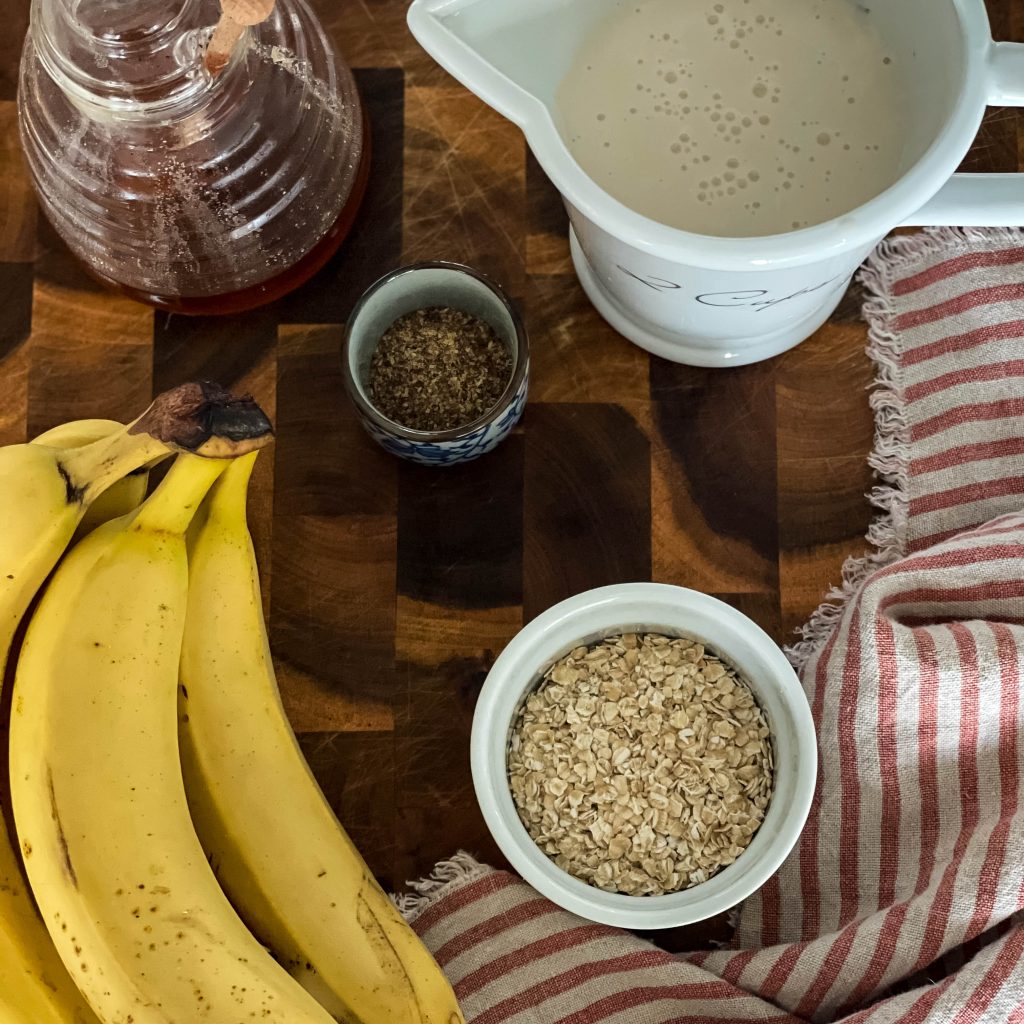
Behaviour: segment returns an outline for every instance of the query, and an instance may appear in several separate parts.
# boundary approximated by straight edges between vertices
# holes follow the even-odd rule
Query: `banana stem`
[[[230,460],[214,459],[185,454],[176,458],[166,476],[159,486],[140,508],[131,525],[132,530],[182,535],[186,532],[202,501],[209,489],[228,466]]]
[[[58,462],[67,482],[68,500],[88,504],[117,480],[143,465],[164,457],[171,451],[183,451],[215,459],[239,456],[265,446],[273,437],[271,424],[259,406],[249,397],[235,397],[213,382],[200,382],[182,385],[161,394],[141,416],[123,430],[90,445],[60,452]]]
[[[69,500],[75,500],[84,506],[90,504],[111,485],[135,470],[153,461],[159,461],[171,454],[167,445],[145,433],[130,434],[126,427],[112,435],[80,448],[59,450],[58,462],[67,483]]]
[[[213,382],[199,382],[180,386],[158,396],[148,410],[127,428],[131,434],[146,433],[165,443],[172,449],[212,458],[233,458],[261,448],[272,440],[273,430],[268,418],[251,397],[235,397]]]
[[[214,486],[207,504],[211,517],[237,517],[240,509],[242,522],[244,523],[249,482],[258,452],[234,459]]]

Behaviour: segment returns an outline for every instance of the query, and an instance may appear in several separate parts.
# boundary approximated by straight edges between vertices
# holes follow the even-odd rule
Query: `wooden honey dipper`
[[[261,23],[272,13],[276,0],[221,0],[221,17],[214,30],[207,48],[205,59],[206,69],[215,77],[221,72],[228,62],[230,55],[245,28]]]

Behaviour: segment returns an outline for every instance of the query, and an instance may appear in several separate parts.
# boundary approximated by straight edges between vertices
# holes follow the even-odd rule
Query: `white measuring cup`
[[[681,231],[644,217],[610,196],[579,167],[562,138],[554,110],[555,93],[581,43],[596,23],[609,12],[612,0],[413,0],[407,17],[413,34],[432,57],[479,97],[521,127],[538,161],[563,196],[571,220],[570,241],[575,268],[588,297],[614,328],[643,348],[672,361],[702,366],[742,365],[769,358],[798,344],[821,326],[836,307],[859,264],[884,236],[899,225],[1024,225],[1024,174],[954,174],[973,142],[987,105],[1024,105],[1024,44],[994,42],[983,0],[872,0],[872,17],[889,45],[907,65],[910,113],[904,172],[888,189],[847,214],[801,230],[759,238],[720,238]]]

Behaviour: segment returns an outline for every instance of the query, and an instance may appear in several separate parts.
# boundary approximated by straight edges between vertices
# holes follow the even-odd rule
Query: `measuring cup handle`
[[[989,60],[990,73],[989,78],[990,82],[988,102],[990,106],[1024,106],[1024,43],[997,42],[992,45]]]
[[[1024,226],[1024,173],[1000,174],[957,174],[926,204],[903,222],[903,226]],[[992,106],[1024,106],[1024,44],[999,42],[992,44],[989,57],[989,88],[988,103]]]
[[[902,222],[902,226],[957,226],[972,227],[997,226],[1001,227],[1024,226],[1024,174],[957,174],[926,204]]]

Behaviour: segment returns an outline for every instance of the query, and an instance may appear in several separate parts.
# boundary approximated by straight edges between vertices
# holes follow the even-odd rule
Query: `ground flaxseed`
[[[408,313],[396,320],[382,337],[370,363],[370,394],[375,405],[384,416],[409,428],[422,431],[441,431],[457,428],[480,418],[497,403],[511,378],[512,360],[508,349],[486,322],[461,310],[445,307],[432,307]]]

